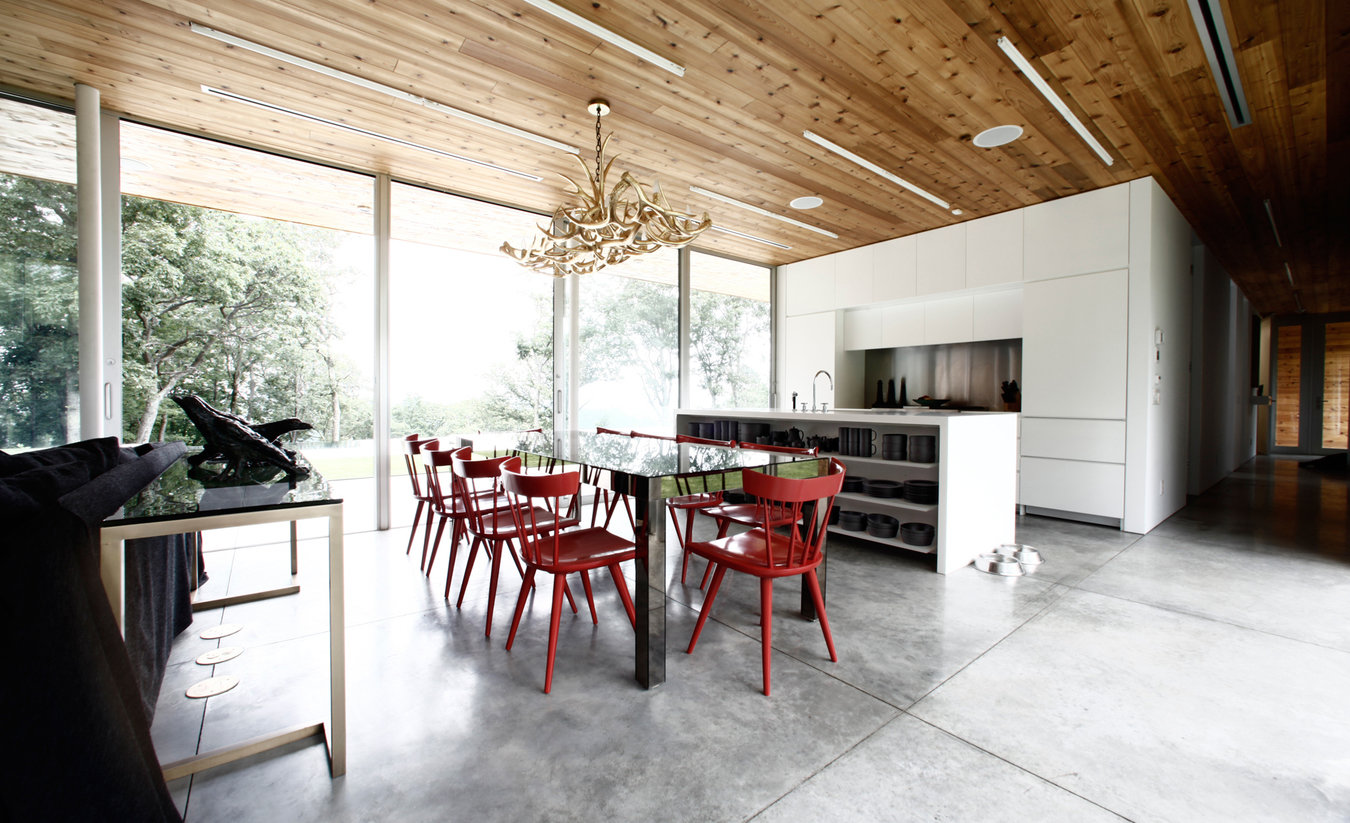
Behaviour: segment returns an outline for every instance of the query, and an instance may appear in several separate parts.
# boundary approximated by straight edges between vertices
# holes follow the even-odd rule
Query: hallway
[[[668,683],[650,693],[631,680],[632,635],[611,586],[596,585],[599,627],[585,614],[564,616],[553,695],[542,694],[547,602],[531,601],[513,652],[503,648],[519,578],[506,569],[492,640],[482,637],[486,576],[477,570],[462,611],[443,601],[444,559],[428,581],[404,552],[407,530],[347,535],[349,763],[347,776],[331,781],[321,746],[302,745],[170,783],[188,821],[305,820],[683,820],[687,821],[932,820],[1346,821],[1350,814],[1350,565],[1346,478],[1300,470],[1294,460],[1262,457],[1250,462],[1146,536],[1038,516],[1018,518],[1019,540],[1040,549],[1047,563],[1033,577],[999,578],[968,568],[948,576],[933,574],[929,556],[888,553],[866,542],[831,537],[827,603],[840,661],[830,663],[818,627],[793,618],[797,584],[786,580],[776,589],[774,697],[760,694],[758,594],[754,581],[729,577],[695,655],[683,654],[702,592],[678,582],[678,556],[669,558]],[[306,576],[300,596],[203,612],[176,644],[153,731],[162,762],[243,738],[326,711],[326,608],[322,585]],[[276,548],[243,545],[208,557],[216,592],[256,588],[289,578]],[[185,686],[210,674],[192,660],[216,644],[245,646],[245,653],[216,671],[240,676],[241,686],[208,702],[183,699]],[[302,542],[302,576],[323,568],[323,541]],[[200,640],[196,634],[219,621],[245,624],[225,642]]]

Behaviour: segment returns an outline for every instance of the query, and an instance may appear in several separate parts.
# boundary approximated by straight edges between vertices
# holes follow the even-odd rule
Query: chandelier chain
[[[601,113],[597,109],[595,130],[596,138],[596,177],[598,178],[602,175],[601,164],[601,156],[603,149],[601,135]]]

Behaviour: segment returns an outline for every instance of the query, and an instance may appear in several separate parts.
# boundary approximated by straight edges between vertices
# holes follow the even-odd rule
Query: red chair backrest
[[[671,441],[675,441],[676,437],[673,436],[645,433],[634,430],[630,434],[631,437],[638,438],[645,438]]]
[[[471,457],[472,449],[468,447],[440,450],[437,441],[433,440],[423,445],[422,452],[425,461],[424,465],[427,495],[436,507],[443,509],[454,495],[453,482],[451,489],[447,492],[442,485],[440,470],[451,465],[455,455],[460,455],[466,459]]]
[[[807,478],[780,477],[749,469],[742,471],[742,481],[745,492],[756,498],[757,517],[760,523],[801,521],[805,503],[816,503],[814,513],[804,536],[794,527],[786,529],[784,534],[769,532],[770,551],[766,554],[766,567],[793,568],[813,565],[819,562],[830,508],[841,489],[845,474],[845,465],[831,457],[826,475]]]
[[[737,442],[733,440],[719,440],[699,437],[681,434],[675,436],[676,443],[685,443],[733,448],[737,447]]]
[[[435,438],[421,438],[416,434],[412,434],[403,438],[402,442],[406,469],[410,479],[415,497],[423,497],[423,492],[419,480],[419,471],[416,458],[418,454],[438,447],[439,441]]]
[[[771,444],[762,444],[744,441],[739,443],[739,447],[744,449],[773,452],[798,455],[815,456],[819,454],[819,447],[811,447],[807,448],[786,446]]]
[[[630,436],[631,433],[612,429],[604,427],[596,426],[596,434],[611,434],[623,436]]]
[[[490,533],[509,525],[510,516],[500,508],[504,500],[500,478],[504,471],[519,471],[522,461],[516,456],[470,459],[468,454],[461,457],[462,449],[452,454],[453,478],[456,492],[468,516],[469,529],[478,534]]]
[[[563,499],[577,496],[580,486],[580,475],[576,470],[552,474],[525,474],[515,470],[503,470],[502,480],[521,545],[522,554],[528,562],[544,566],[557,565],[559,558],[559,536],[562,532],[551,527],[551,523],[570,507],[570,502],[564,506]],[[551,517],[549,521],[541,524],[540,517],[546,513]]]

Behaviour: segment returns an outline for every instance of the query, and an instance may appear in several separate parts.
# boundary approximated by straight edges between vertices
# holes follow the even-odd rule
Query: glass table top
[[[744,449],[735,449],[651,438],[577,431],[567,431],[552,435],[545,433],[482,435],[471,439],[475,450],[492,450],[498,453],[516,452],[586,465],[612,472],[650,478],[718,473],[802,461],[816,461],[820,458]]]
[[[105,525],[121,525],[179,518],[341,502],[332,496],[330,485],[301,455],[297,455],[297,463],[310,469],[308,476],[290,479],[279,469],[271,472],[267,469],[255,470],[248,478],[223,482],[211,477],[214,466],[205,463],[205,468],[193,468],[185,456],[172,464],[154,480],[132,497],[116,512],[104,520]],[[201,449],[188,450],[190,456]]]

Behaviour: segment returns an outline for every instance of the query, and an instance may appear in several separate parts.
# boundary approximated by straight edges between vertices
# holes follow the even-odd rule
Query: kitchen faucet
[[[824,374],[829,382],[829,386],[832,392],[834,387],[832,378],[828,371],[821,369],[813,376],[812,395],[812,402],[811,411],[815,413],[818,409],[816,399],[816,387],[817,379],[820,375]],[[823,404],[819,409],[819,411],[826,411]]]

